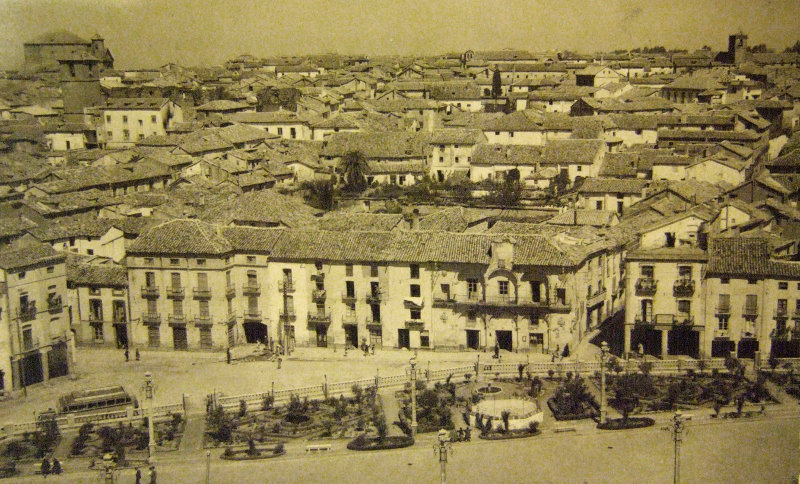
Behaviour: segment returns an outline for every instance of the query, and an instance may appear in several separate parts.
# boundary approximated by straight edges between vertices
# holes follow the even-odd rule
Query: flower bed
[[[631,417],[626,419],[610,419],[603,423],[599,423],[597,426],[598,429],[607,430],[619,430],[643,428],[653,426],[655,422],[652,418],[644,417]]]
[[[375,388],[362,389],[354,388],[355,398],[331,398],[324,400],[310,400],[292,396],[288,404],[273,408],[271,399],[267,398],[259,409],[250,410],[245,403],[241,402],[239,411],[235,413],[226,412],[221,408],[213,409],[207,416],[206,447],[214,447],[224,445],[247,443],[251,440],[260,443],[300,438],[352,438],[368,429],[370,423],[376,415],[382,415],[382,411],[376,400]]]
[[[141,426],[125,425],[121,423],[116,426],[102,426],[98,427],[90,423],[84,424],[79,430],[78,434],[71,443],[70,455],[74,457],[88,457],[99,458],[108,453],[114,453],[124,458],[125,454],[132,451],[143,451],[147,449],[149,441],[148,430],[144,421]],[[173,414],[172,419],[168,421],[154,422],[154,438],[156,442],[156,451],[160,452],[177,450],[183,435],[185,421],[180,414]]]
[[[351,450],[363,451],[376,450],[382,450],[402,448],[408,447],[414,444],[414,439],[409,436],[387,436],[382,440],[377,437],[367,437],[366,435],[362,434],[347,444],[347,448]]]
[[[519,429],[517,430],[510,430],[507,432],[493,432],[485,434],[480,434],[479,438],[486,440],[500,440],[524,438],[536,436],[541,434],[541,431],[537,429],[534,432],[529,429]]]
[[[279,443],[273,447],[262,448],[251,446],[245,449],[239,449],[235,450],[228,446],[225,451],[220,457],[221,459],[228,460],[251,460],[275,458],[286,454],[286,453],[283,443]]]
[[[556,419],[560,421],[567,420],[575,420],[594,417],[596,410],[599,406],[592,395],[590,394],[585,382],[581,377],[568,375],[563,384],[557,388],[553,396],[547,402],[548,406]]]

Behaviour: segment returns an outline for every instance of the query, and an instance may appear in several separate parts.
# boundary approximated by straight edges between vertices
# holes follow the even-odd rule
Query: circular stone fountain
[[[499,429],[503,427],[502,412],[506,411],[510,412],[509,421],[509,430],[527,429],[532,421],[541,424],[543,417],[543,413],[539,408],[536,402],[519,398],[504,398],[502,399],[488,399],[481,401],[474,405],[470,417],[470,426],[476,426],[476,415],[481,414],[485,423],[487,415],[492,417],[492,426]]]

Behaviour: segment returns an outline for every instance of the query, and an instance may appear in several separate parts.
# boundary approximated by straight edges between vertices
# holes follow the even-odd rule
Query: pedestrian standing
[[[282,361],[282,357],[279,355],[277,359],[277,364],[278,362],[277,368],[280,369],[281,369]]]
[[[157,484],[157,475],[155,467],[151,465],[148,473],[149,477],[150,484]]]
[[[465,441],[469,442],[471,439],[471,427],[467,426],[465,430]]]
[[[50,463],[49,459],[46,457],[42,459],[40,470],[45,479],[50,472]]]
[[[140,468],[136,467],[135,478],[135,484],[141,484],[141,478],[142,476]]]
[[[226,352],[226,356],[227,364],[231,364],[231,353],[230,348],[227,348]]]
[[[53,460],[52,464],[51,471],[52,474],[57,475],[61,474],[62,470],[60,462],[57,458],[54,457]]]
[[[136,348],[135,351],[135,357],[136,361],[140,361],[140,353],[138,348]]]
[[[124,354],[126,362],[130,361],[129,360],[129,356],[130,356],[128,347],[126,345],[124,352]]]

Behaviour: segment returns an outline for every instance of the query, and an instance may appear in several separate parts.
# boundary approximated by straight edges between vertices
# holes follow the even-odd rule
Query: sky
[[[260,57],[335,52],[343,54],[384,55],[427,55],[448,52],[513,48],[532,51],[567,50],[590,52],[658,45],[673,48],[697,49],[706,44],[721,51],[727,47],[727,35],[740,29],[747,33],[751,44],[764,43],[780,51],[800,38],[800,0],[383,0],[0,0],[0,69],[20,68],[23,60],[22,43],[52,30],[67,30],[87,39],[98,32],[105,38],[119,68],[157,67],[171,61],[186,66],[222,64],[225,60],[246,53]]]

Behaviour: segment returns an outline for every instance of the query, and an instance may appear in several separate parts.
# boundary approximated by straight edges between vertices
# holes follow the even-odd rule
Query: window
[[[731,316],[727,315],[719,315],[718,318],[718,329],[721,331],[727,331],[728,329],[729,317]]]
[[[197,285],[199,290],[208,290],[208,277],[207,273],[198,273],[197,276]]]
[[[778,289],[781,290],[787,290],[788,288],[788,282],[779,282],[778,285]]]
[[[730,283],[730,278],[728,277],[723,277],[720,279],[720,283],[726,285]]]
[[[247,256],[246,261],[247,259],[247,263],[253,264],[251,263],[256,263],[256,256]]]
[[[106,122],[109,123],[111,122],[111,115],[108,115],[107,113],[106,118]]]
[[[748,294],[747,296],[746,294],[745,305],[745,309],[748,310],[757,311],[758,303],[757,295],[753,294]]]
[[[282,127],[278,127],[277,129],[277,133],[278,135],[282,135],[283,134],[283,130]]]
[[[182,316],[183,314],[183,305],[181,300],[177,299],[173,299],[172,302],[172,314],[175,316]]]
[[[251,271],[247,271],[247,286],[253,288],[258,287],[257,273],[253,270],[249,270]]]
[[[153,272],[146,272],[145,275],[145,283],[146,287],[151,288],[155,287],[155,273]]]
[[[455,163],[459,163],[459,158],[457,155],[454,159]]]
[[[152,347],[156,347],[160,346],[160,330],[159,326],[155,325],[148,326],[148,346]]]
[[[442,163],[444,163],[444,157],[442,156],[439,157],[439,162]]]
[[[103,341],[103,324],[92,324],[93,336],[94,340],[97,341]]]
[[[757,284],[757,280],[752,278],[748,278],[747,280],[748,284],[752,285]]]
[[[421,332],[420,333],[420,346],[423,347],[429,347],[429,332],[427,331],[423,331]]]
[[[784,317],[787,313],[788,303],[787,299],[778,299],[777,302],[777,311],[778,315],[784,315]]]
[[[678,269],[680,279],[686,280],[691,279],[692,275],[692,267],[690,266],[679,266]]]
[[[596,201],[596,210],[603,210],[603,201]]]
[[[650,266],[648,265],[646,266],[641,266],[641,277],[644,278],[648,278],[652,279],[654,276],[654,266]]]
[[[566,289],[564,288],[557,288],[556,291],[556,298],[559,304],[565,305],[566,303]]]
[[[111,131],[107,131],[106,134],[107,138],[112,138],[113,136],[113,132]]]
[[[678,300],[678,317],[688,317],[691,312],[691,300]]]
[[[102,300],[98,299],[89,299],[89,311],[90,315],[89,316],[91,321],[103,321],[103,313]]]
[[[415,279],[419,279],[420,269],[418,264],[411,264],[410,267],[410,278]]]
[[[207,318],[210,316],[209,305],[209,301],[207,300],[202,300],[198,301],[198,308],[199,316],[202,318]]]
[[[578,172],[582,172],[582,167],[583,166],[579,165],[576,167],[576,171]]]
[[[478,281],[473,279],[469,279],[467,282],[468,293],[468,297],[472,298],[473,297],[477,297],[478,291]]]
[[[123,131],[123,137],[125,140],[129,140],[130,138],[130,131],[126,129],[124,130]]]
[[[180,273],[171,273],[171,285],[172,289],[180,289],[182,285],[181,281],[181,277]]]
[[[53,273],[54,271],[54,266],[48,266],[46,270],[47,273]]]
[[[498,281],[498,285],[499,293],[500,295],[507,296],[509,293],[509,282],[507,281]]]
[[[296,128],[292,127],[291,129],[290,127],[290,137],[294,139],[295,137],[296,139]]]
[[[138,122],[139,126],[142,127],[143,125],[143,120],[139,119]]]
[[[541,301],[541,283],[538,281],[530,281],[531,293],[531,300],[537,302]]]
[[[123,123],[128,123],[128,117],[127,115],[123,115],[122,117]]]
[[[410,319],[414,320],[418,320],[421,319],[421,310],[419,309],[414,308],[409,310],[410,312]]]
[[[150,315],[155,315],[158,313],[157,306],[157,301],[153,299],[148,299],[147,302],[147,314]]]
[[[171,258],[173,259],[170,259],[170,265],[178,265],[179,263],[179,259],[175,258]]]
[[[157,122],[157,118],[156,115],[151,115],[151,123],[154,124]]]
[[[410,287],[410,296],[413,297],[420,297],[421,292],[420,289],[420,285],[416,284],[411,284]]]
[[[373,277],[378,277],[378,266],[376,265],[371,265],[370,268],[370,276]]]

